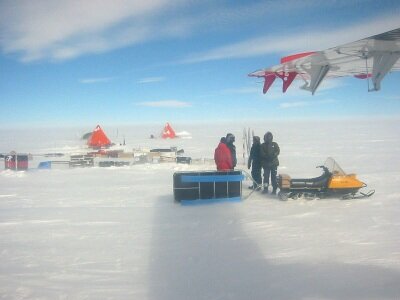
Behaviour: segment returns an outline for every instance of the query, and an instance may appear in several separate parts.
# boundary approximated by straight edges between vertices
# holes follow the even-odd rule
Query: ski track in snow
[[[7,194],[1,195],[0,193],[0,198],[13,198],[17,196],[17,194]]]
[[[322,164],[327,156],[333,156],[347,172],[355,174],[377,192],[371,198],[345,201],[336,199],[279,201],[276,197],[255,192],[247,199],[238,203],[218,203],[210,205],[181,206],[173,201],[172,174],[177,171],[214,169],[212,164],[177,165],[172,163],[138,165],[120,168],[30,170],[26,172],[0,171],[0,299],[283,299],[398,299],[400,294],[400,194],[397,190],[400,183],[400,141],[398,131],[400,121],[387,120],[378,122],[356,121],[350,123],[354,130],[347,130],[349,124],[300,122],[295,124],[254,123],[252,127],[258,136],[270,129],[281,148],[279,171],[298,177],[318,176],[320,171],[314,166]],[[194,158],[211,158],[220,137],[231,131],[236,135],[239,167],[244,169],[240,136],[243,129],[240,124],[220,125],[212,132],[200,126],[183,127],[193,135],[191,140],[149,140],[137,135],[138,130],[126,131],[126,139],[134,147],[176,147],[185,149],[185,154]],[[22,136],[0,130],[0,152],[15,150],[38,153],[44,150],[53,152],[76,151],[76,129],[55,136],[52,141],[40,137],[40,132],[29,132],[30,145],[21,142]],[[34,156],[31,167],[48,158]],[[243,183],[244,197],[248,194],[249,181]]]

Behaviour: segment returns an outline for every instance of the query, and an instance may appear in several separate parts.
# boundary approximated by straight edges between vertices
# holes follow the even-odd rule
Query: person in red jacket
[[[232,155],[230,150],[226,144],[225,137],[221,138],[220,142],[214,153],[214,158],[217,168],[218,171],[224,171],[233,170],[234,166],[233,165]]]

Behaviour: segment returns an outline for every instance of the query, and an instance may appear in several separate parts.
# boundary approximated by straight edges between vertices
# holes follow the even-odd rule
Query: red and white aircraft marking
[[[400,27],[393,30],[353,42],[321,51],[300,53],[281,58],[281,64],[250,73],[249,76],[254,77],[264,78],[264,82],[263,93],[265,94],[274,82],[276,78],[281,78],[283,82],[283,91],[284,93],[296,77],[304,80],[305,84],[300,88],[310,91],[313,95],[323,80],[328,77],[333,78],[347,76],[353,76],[360,79],[366,79],[371,81],[372,86],[368,91],[376,91],[380,90],[382,80],[389,71],[400,71]]]

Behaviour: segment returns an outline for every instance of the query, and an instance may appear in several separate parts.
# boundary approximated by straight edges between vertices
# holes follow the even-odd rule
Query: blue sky
[[[400,1],[311,0],[307,1],[211,1],[179,0],[127,1],[123,0],[105,1],[96,0],[22,1],[2,0],[0,4],[0,95],[3,111],[0,121],[1,127],[38,126],[117,124],[196,121],[313,118],[360,117],[381,116],[400,117],[400,72],[388,74],[382,83],[382,91],[368,93],[366,81],[349,78],[325,81],[314,96],[292,85],[286,94],[281,94],[281,84],[276,81],[268,94],[262,95],[262,81],[246,76],[250,72],[279,63],[280,57],[298,52],[326,49],[400,27]]]

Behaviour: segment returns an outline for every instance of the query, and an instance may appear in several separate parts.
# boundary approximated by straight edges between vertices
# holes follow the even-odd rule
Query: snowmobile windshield
[[[335,175],[346,175],[346,174],[336,161],[332,158],[330,157],[325,161],[324,166],[327,167],[330,172]]]

